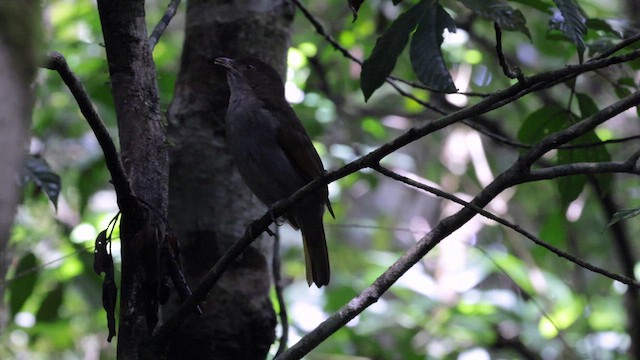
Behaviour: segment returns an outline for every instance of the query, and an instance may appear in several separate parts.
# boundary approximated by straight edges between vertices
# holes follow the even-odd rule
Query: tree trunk
[[[290,3],[285,1],[214,1],[194,0],[188,2],[185,39],[181,67],[172,104],[169,111],[170,159],[170,192],[169,219],[181,242],[182,259],[186,277],[191,287],[196,287],[203,276],[233,242],[239,239],[249,221],[263,214],[265,209],[250,192],[239,175],[225,145],[224,116],[228,98],[228,91],[224,71],[213,64],[214,58],[221,56],[236,57],[249,55],[262,58],[284,73],[293,9]],[[258,240],[236,262],[211,291],[204,305],[204,315],[191,317],[172,338],[168,359],[264,359],[275,338],[275,314],[269,299],[270,279],[271,239],[265,237]],[[170,303],[165,309],[165,316],[173,311]]]
[[[27,135],[30,123],[33,99],[30,87],[36,73],[39,47],[37,45],[40,38],[40,1],[4,1],[0,4],[0,97],[2,104],[0,111],[0,144],[2,144],[2,156],[0,156],[0,213],[0,279],[4,279],[10,260],[7,249],[11,229],[20,192],[18,179],[22,175],[24,159],[23,158],[27,148]],[[0,333],[2,333],[7,319],[4,298],[4,286],[0,284]],[[29,15],[26,19],[24,13]]]
[[[98,6],[109,67],[111,85],[120,136],[121,158],[134,194],[141,202],[123,203],[124,199],[118,198],[119,206],[122,213],[120,232],[121,241],[122,267],[120,302],[120,320],[118,336],[118,360],[138,359],[138,346],[144,338],[151,335],[158,319],[159,247],[164,236],[164,221],[166,217],[168,194],[168,159],[164,125],[160,113],[157,90],[155,65],[149,48],[143,0],[98,0]]]

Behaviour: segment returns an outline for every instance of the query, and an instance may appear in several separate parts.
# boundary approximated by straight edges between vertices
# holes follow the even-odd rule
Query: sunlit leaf
[[[419,80],[428,87],[438,91],[450,93],[458,91],[457,90],[447,69],[440,47],[443,40],[443,32],[445,28],[450,32],[456,32],[455,22],[449,15],[440,5],[436,3],[428,7],[423,15],[420,19],[416,30],[412,37],[410,48],[410,55],[413,68]]]

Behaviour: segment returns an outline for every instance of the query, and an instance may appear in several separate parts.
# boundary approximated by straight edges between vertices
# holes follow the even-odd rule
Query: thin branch
[[[129,180],[122,165],[119,154],[111,137],[94,107],[86,91],[78,78],[70,69],[63,55],[55,51],[53,51],[47,54],[47,60],[44,66],[46,69],[57,71],[75,98],[81,112],[92,129],[102,149],[105,159],[106,165],[110,173],[117,196],[120,209],[127,209],[133,206],[139,206],[131,188]]]
[[[636,166],[625,161],[626,162],[604,162],[582,163],[576,163],[566,164],[542,168],[541,169],[531,170],[527,176],[523,177],[526,182],[557,178],[564,176],[583,174],[623,173],[627,173],[640,175],[640,169]]]
[[[524,82],[525,80],[524,76],[521,70],[518,66],[510,66],[507,62],[504,55],[502,48],[502,33],[499,24],[495,21],[494,26],[496,41],[496,45],[495,47],[499,62],[505,76],[511,79],[518,79],[518,81]]]
[[[619,43],[614,45],[608,49],[604,50],[604,51],[593,58],[589,61],[596,59],[604,59],[625,48],[640,40],[640,31],[632,36],[621,40]]]
[[[475,216],[477,212],[469,207],[464,207],[456,213],[442,220],[368,287],[289,349],[279,356],[276,360],[297,359],[302,357],[332,334],[341,328],[381,297],[397,280],[446,237]],[[519,183],[519,178],[526,174],[528,167],[551,148],[572,140],[592,129],[600,123],[605,121],[604,116],[613,116],[631,107],[633,103],[640,100],[640,92],[627,97],[568,128],[544,138],[535,146],[524,154],[508,169],[499,175],[479,193],[474,198],[470,204],[478,208],[484,207],[500,193],[504,190]],[[308,190],[320,185],[322,179],[331,179],[337,171],[322,176],[303,188]],[[385,152],[385,147],[393,145],[388,144],[355,161],[358,162],[378,158],[374,153]],[[635,286],[640,286],[635,280],[628,281]],[[501,92],[485,100],[493,99],[503,93]],[[353,162],[338,170],[348,169]],[[301,193],[299,191],[287,200],[294,198]],[[625,279],[615,274],[610,274],[616,278]],[[375,167],[375,162],[368,166]],[[519,83],[511,88],[518,87]],[[584,263],[585,267],[591,265]]]
[[[171,0],[165,12],[165,13],[152,32],[149,38],[149,45],[151,52],[155,48],[160,38],[168,26],[170,22],[175,15],[178,7],[181,1],[179,0]]]
[[[286,305],[283,292],[284,288],[281,273],[280,241],[280,236],[279,227],[277,227],[274,239],[272,264],[272,268],[275,292],[279,307],[279,315],[282,331],[279,341],[279,345],[275,356],[277,356],[286,350],[288,341],[289,327]]]
[[[560,257],[568,260],[581,267],[593,272],[598,273],[614,280],[616,280],[628,285],[640,288],[640,282],[625,276],[614,273],[591,264],[557,248],[545,242],[528,231],[516,224],[512,223],[507,220],[497,216],[486,210],[478,206],[472,204],[444,191],[416,181],[396,173],[382,166],[379,165],[372,168],[382,174],[397,181],[399,181],[410,186],[415,187],[454,202],[465,207],[469,208],[478,214],[497,222],[519,233],[529,239],[537,245],[541,246]],[[571,174],[572,175],[579,174],[579,172]]]
[[[537,299],[518,284],[515,280],[504,267],[499,264],[491,255],[491,254],[480,246],[474,245],[474,248],[481,252],[502,274],[518,288],[518,290],[525,294],[528,298],[538,310],[541,314],[553,327],[558,334],[558,337],[565,347],[575,355],[575,350],[570,346],[568,342],[565,338],[563,330],[558,326],[554,320],[546,311]]]

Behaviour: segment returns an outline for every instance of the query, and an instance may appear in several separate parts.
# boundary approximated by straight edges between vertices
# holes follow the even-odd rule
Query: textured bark
[[[170,156],[170,221],[181,242],[183,263],[188,282],[194,288],[206,272],[233,242],[241,236],[248,222],[263,214],[265,209],[254,197],[239,176],[225,146],[224,117],[228,96],[224,71],[213,64],[213,58],[220,56],[235,57],[249,55],[261,58],[284,72],[293,9],[287,1],[212,1],[195,0],[188,2],[185,39],[181,67],[176,86],[175,96],[169,112]],[[275,337],[275,315],[269,298],[271,239],[263,238],[243,254],[212,290],[204,306],[204,316],[190,318],[173,338],[168,355],[169,359],[264,359]],[[166,306],[165,314],[171,314],[171,306]]]
[[[0,144],[2,144],[2,156],[0,156],[0,213],[0,279],[4,279],[10,259],[7,249],[10,232],[20,194],[18,180],[23,168],[23,157],[26,151],[27,130],[31,121],[31,112],[33,100],[30,86],[37,69],[37,56],[40,22],[40,1],[6,0],[0,3],[0,97]],[[0,333],[3,332],[6,321],[6,312],[4,300],[4,286],[0,284]],[[25,18],[24,13],[31,15]]]
[[[157,298],[158,288],[158,268],[159,246],[164,235],[163,219],[166,215],[168,196],[168,159],[166,145],[165,130],[159,108],[155,67],[149,47],[145,21],[144,0],[100,0],[98,5],[109,66],[111,84],[118,124],[122,160],[134,193],[144,204],[143,208],[137,204],[124,204],[119,197],[119,205],[122,212],[121,229],[122,278],[121,282],[120,319],[118,335],[118,359],[137,359],[139,343],[146,337],[150,336],[157,322],[158,308]]]

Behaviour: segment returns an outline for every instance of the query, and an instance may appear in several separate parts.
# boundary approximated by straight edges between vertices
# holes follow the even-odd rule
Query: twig
[[[604,162],[582,163],[577,163],[565,164],[533,170],[531,170],[527,176],[522,178],[528,182],[549,179],[565,176],[580,174],[592,174],[615,173],[627,173],[640,175],[640,168],[626,161],[624,162]]]
[[[537,245],[541,246],[560,257],[564,258],[590,271],[600,274],[628,285],[640,288],[640,282],[625,276],[611,272],[591,264],[559,249],[545,242],[528,231],[516,224],[512,223],[507,220],[497,216],[486,210],[478,206],[472,204],[444,191],[416,181],[396,173],[380,165],[371,168],[386,176],[395,180],[431,193],[437,196],[447,199],[465,207],[469,208],[478,214],[484,217],[497,222],[519,233],[532,241]],[[567,173],[559,176],[582,174],[579,170],[572,173]]]
[[[279,341],[279,345],[275,356],[277,356],[283,352],[287,347],[289,331],[288,317],[287,313],[286,304],[283,293],[284,288],[282,283],[281,270],[280,243],[279,228],[277,226],[274,238],[272,268],[274,283],[274,287],[280,311],[278,315],[280,320],[282,331]]]
[[[122,165],[118,152],[109,133],[92,104],[90,99],[86,91],[79,80],[69,67],[63,55],[55,51],[53,51],[47,54],[47,60],[44,67],[48,69],[57,71],[75,98],[81,112],[92,129],[103,151],[106,164],[111,176],[121,210],[134,206],[138,207],[139,205],[133,193],[127,176]]]
[[[165,12],[165,13],[152,32],[149,38],[149,45],[151,52],[155,48],[160,38],[168,26],[171,20],[175,16],[178,7],[180,3],[180,0],[171,0]]]
[[[501,30],[499,24],[495,21],[494,25],[496,41],[496,52],[498,57],[499,63],[505,75],[506,76],[511,79],[518,79],[518,81],[522,82],[526,81],[523,74],[521,70],[518,66],[511,67],[507,62],[504,55],[502,48],[502,35]]]
[[[590,60],[590,61],[595,60],[606,58],[612,55],[618,51],[627,47],[640,40],[640,31],[632,36],[622,40],[619,43],[612,46]]]

